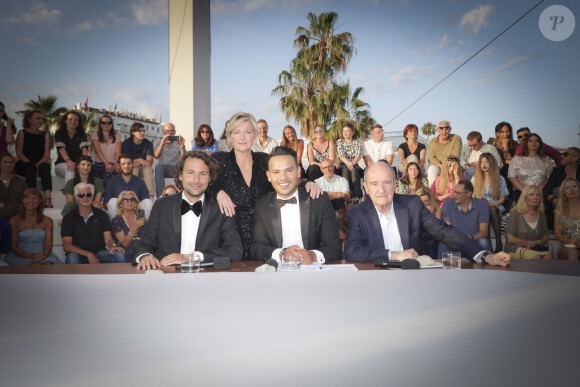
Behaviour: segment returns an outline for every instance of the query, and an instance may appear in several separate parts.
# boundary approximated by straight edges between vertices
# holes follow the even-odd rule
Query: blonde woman
[[[473,197],[487,200],[490,214],[490,222],[496,237],[496,252],[501,251],[503,247],[501,236],[500,220],[505,210],[503,205],[509,193],[506,181],[504,177],[500,175],[500,171],[495,157],[489,153],[483,153],[479,158],[476,168],[475,174],[471,180],[474,186]]]
[[[435,197],[431,191],[428,188],[425,187],[417,189],[416,193],[414,194],[418,195],[429,211],[439,219],[443,218],[442,217],[442,213],[441,209],[437,204]]]
[[[128,190],[120,192],[116,205],[116,215],[112,220],[112,232],[116,243],[125,249],[125,255],[129,260],[132,255],[136,240],[140,239],[146,220],[145,216],[139,216],[138,212],[139,200],[133,191]]]
[[[553,257],[548,248],[548,230],[546,216],[544,212],[544,208],[541,190],[538,186],[524,186],[519,199],[516,205],[510,212],[509,220],[506,232],[506,243],[504,251],[510,254],[511,257],[517,259],[552,259]]]
[[[580,237],[580,182],[573,178],[566,178],[560,187],[558,204],[557,204],[555,212],[554,233],[556,238],[565,245],[559,252],[559,259],[579,261]]]
[[[304,140],[297,138],[296,130],[290,125],[286,125],[283,130],[283,137],[280,143],[280,146],[285,146],[290,148],[294,150],[297,154],[297,162],[299,167],[302,171],[302,175],[304,175],[304,171],[302,165],[302,157],[304,149]]]
[[[459,164],[459,159],[454,156],[449,156],[443,163],[440,175],[436,177],[431,187],[431,191],[435,196],[438,206],[441,207],[444,201],[455,197],[455,187],[458,182],[465,179],[463,175],[462,170]]]
[[[307,177],[311,182],[323,176],[323,174],[320,168],[323,160],[328,159],[334,164],[336,156],[336,147],[334,141],[325,138],[326,130],[320,125],[316,125],[314,129],[314,138],[309,143],[307,147],[307,155],[309,163],[309,166],[306,172]]]

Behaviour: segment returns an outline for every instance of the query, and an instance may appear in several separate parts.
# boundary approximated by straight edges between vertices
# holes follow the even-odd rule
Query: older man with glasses
[[[519,144],[515,151],[515,155],[520,155],[523,151],[523,141],[532,134],[528,127],[523,127],[517,130],[517,137]],[[556,162],[556,166],[560,166],[562,162],[560,152],[556,149],[548,145],[544,141],[543,146],[543,150],[546,156],[551,158]]]
[[[574,178],[580,181],[580,169],[578,165],[580,158],[580,149],[576,147],[571,147],[566,149],[566,151],[561,154],[562,160],[562,164],[554,169],[548,180],[548,181],[544,187],[543,192],[544,196],[549,203],[555,207],[558,201],[558,191],[562,182],[567,178]]]
[[[490,153],[496,160],[500,171],[503,166],[502,160],[495,146],[483,143],[481,132],[473,131],[467,135],[467,144],[462,146],[460,158],[460,164],[464,169],[464,175],[468,181],[475,175],[476,167],[479,161],[479,157],[484,153]]]
[[[155,169],[155,187],[157,199],[161,197],[165,186],[165,178],[171,178],[173,167],[185,152],[185,140],[181,135],[177,136],[175,125],[170,122],[163,125],[163,137],[154,144],[154,157],[158,160]]]
[[[443,162],[449,157],[454,157],[459,158],[461,150],[462,144],[461,138],[457,135],[451,134],[452,128],[449,121],[445,120],[439,122],[437,129],[439,135],[431,140],[428,147],[428,158],[430,165],[427,171],[427,178],[431,187],[436,178],[436,177],[440,175]]]

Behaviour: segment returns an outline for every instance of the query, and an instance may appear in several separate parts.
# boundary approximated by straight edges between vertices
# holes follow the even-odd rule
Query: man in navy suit
[[[181,263],[181,255],[196,252],[201,254],[203,262],[211,262],[218,256],[229,257],[232,261],[241,260],[243,251],[241,241],[234,218],[222,214],[215,198],[205,195],[206,188],[217,179],[219,172],[219,164],[212,157],[201,151],[191,151],[184,154],[174,167],[172,174],[179,189],[184,189],[181,193],[158,199],[154,205],[144,231],[133,252],[133,259],[138,265],[139,269],[155,269],[161,266],[177,264]]]
[[[508,266],[510,257],[507,253],[501,252],[494,254],[482,250],[478,244],[451,226],[445,224],[434,216],[415,195],[395,195],[395,178],[391,166],[381,162],[377,162],[368,167],[365,171],[364,187],[370,198],[353,207],[347,212],[348,228],[345,249],[346,259],[352,261],[394,260],[413,259],[425,253],[422,238],[426,233],[452,250],[461,252],[462,256],[476,262],[485,262],[493,265]]]

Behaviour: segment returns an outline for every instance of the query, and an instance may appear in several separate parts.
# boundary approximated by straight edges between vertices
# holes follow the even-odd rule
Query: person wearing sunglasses
[[[64,250],[66,254],[65,264],[76,264],[87,263],[91,264],[108,263],[124,263],[128,262],[123,248],[116,245],[112,235],[112,226],[108,214],[104,211],[92,206],[95,189],[92,184],[80,183],[74,186],[74,194],[77,204],[76,208],[64,216],[61,226],[61,233]]]
[[[198,128],[196,136],[192,142],[192,150],[199,150],[210,154],[214,153],[218,151],[217,141],[214,139],[214,135],[212,130],[210,126],[206,124],[201,124]]]
[[[580,168],[578,164],[580,160],[580,148],[576,147],[570,147],[563,152],[561,157],[562,161],[561,165],[553,170],[543,190],[543,193],[549,203],[555,207],[558,201],[558,192],[561,185],[566,178],[574,178],[580,181]]]
[[[75,175],[73,179],[67,181],[62,191],[66,199],[66,203],[61,212],[63,216],[65,215],[77,206],[74,195],[74,186],[82,182],[94,185],[95,189],[95,194],[93,197],[93,206],[100,209],[103,208],[102,200],[105,189],[101,180],[95,176],[92,159],[88,156],[81,156],[77,161]]]
[[[460,180],[465,180],[458,158],[454,156],[450,156],[443,162],[442,169],[443,173],[436,177],[431,189],[437,200],[437,204],[441,207],[446,200],[451,199],[455,197],[455,188]]]
[[[449,121],[443,120],[438,123],[437,130],[439,135],[431,139],[428,148],[428,160],[430,165],[427,171],[427,178],[430,186],[432,186],[435,181],[436,177],[442,173],[442,168],[443,164],[449,156],[459,158],[462,145],[462,139],[457,135],[451,134],[452,128]],[[438,194],[434,192],[436,196]]]
[[[133,174],[143,179],[149,192],[149,195],[152,199],[155,195],[152,166],[154,158],[154,150],[152,142],[145,138],[146,129],[144,125],[136,121],[130,128],[131,135],[132,136],[123,141],[121,150],[122,154],[129,154],[133,161]]]
[[[517,130],[517,136],[519,143],[515,151],[515,155],[521,155],[523,152],[523,144],[524,140],[528,138],[531,134],[531,130],[527,127],[523,127]],[[543,150],[545,155],[553,159],[557,166],[561,166],[561,156],[560,151],[544,143],[543,146]]]
[[[109,180],[120,173],[120,167],[118,163],[118,159],[121,152],[122,143],[121,136],[115,130],[113,121],[110,115],[105,114],[100,118],[97,130],[91,134],[91,141],[93,152],[93,157],[94,161],[93,166],[95,176],[99,178],[105,188]]]
[[[133,191],[128,190],[120,192],[116,205],[116,211],[117,215],[112,219],[112,232],[116,243],[124,248],[126,257],[130,258],[136,242],[140,239],[146,220],[142,213],[138,212],[139,201],[136,195]]]
[[[580,182],[574,178],[566,178],[560,188],[559,195],[560,199],[556,207],[555,216],[554,234],[557,239],[564,244],[559,253],[559,259],[579,261],[580,253]]]
[[[185,152],[185,139],[180,135],[176,137],[176,130],[175,125],[169,122],[164,125],[163,130],[163,137],[155,143],[154,148],[155,149],[154,156],[157,161],[155,169],[155,185],[157,198],[161,198],[165,185],[165,178],[171,178],[173,167]]]
[[[307,146],[307,155],[309,163],[309,166],[306,172],[307,180],[314,181],[325,175],[321,170],[322,160],[329,159],[333,164],[336,156],[336,147],[334,141],[325,138],[326,131],[322,125],[316,125],[314,129],[314,136]]]

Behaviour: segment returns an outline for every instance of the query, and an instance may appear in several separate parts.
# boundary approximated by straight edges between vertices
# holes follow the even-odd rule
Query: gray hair
[[[79,189],[89,188],[92,195],[93,193],[93,196],[95,192],[95,188],[94,185],[89,183],[84,183],[83,182],[76,184],[74,187],[74,196],[76,197],[78,194]]]

